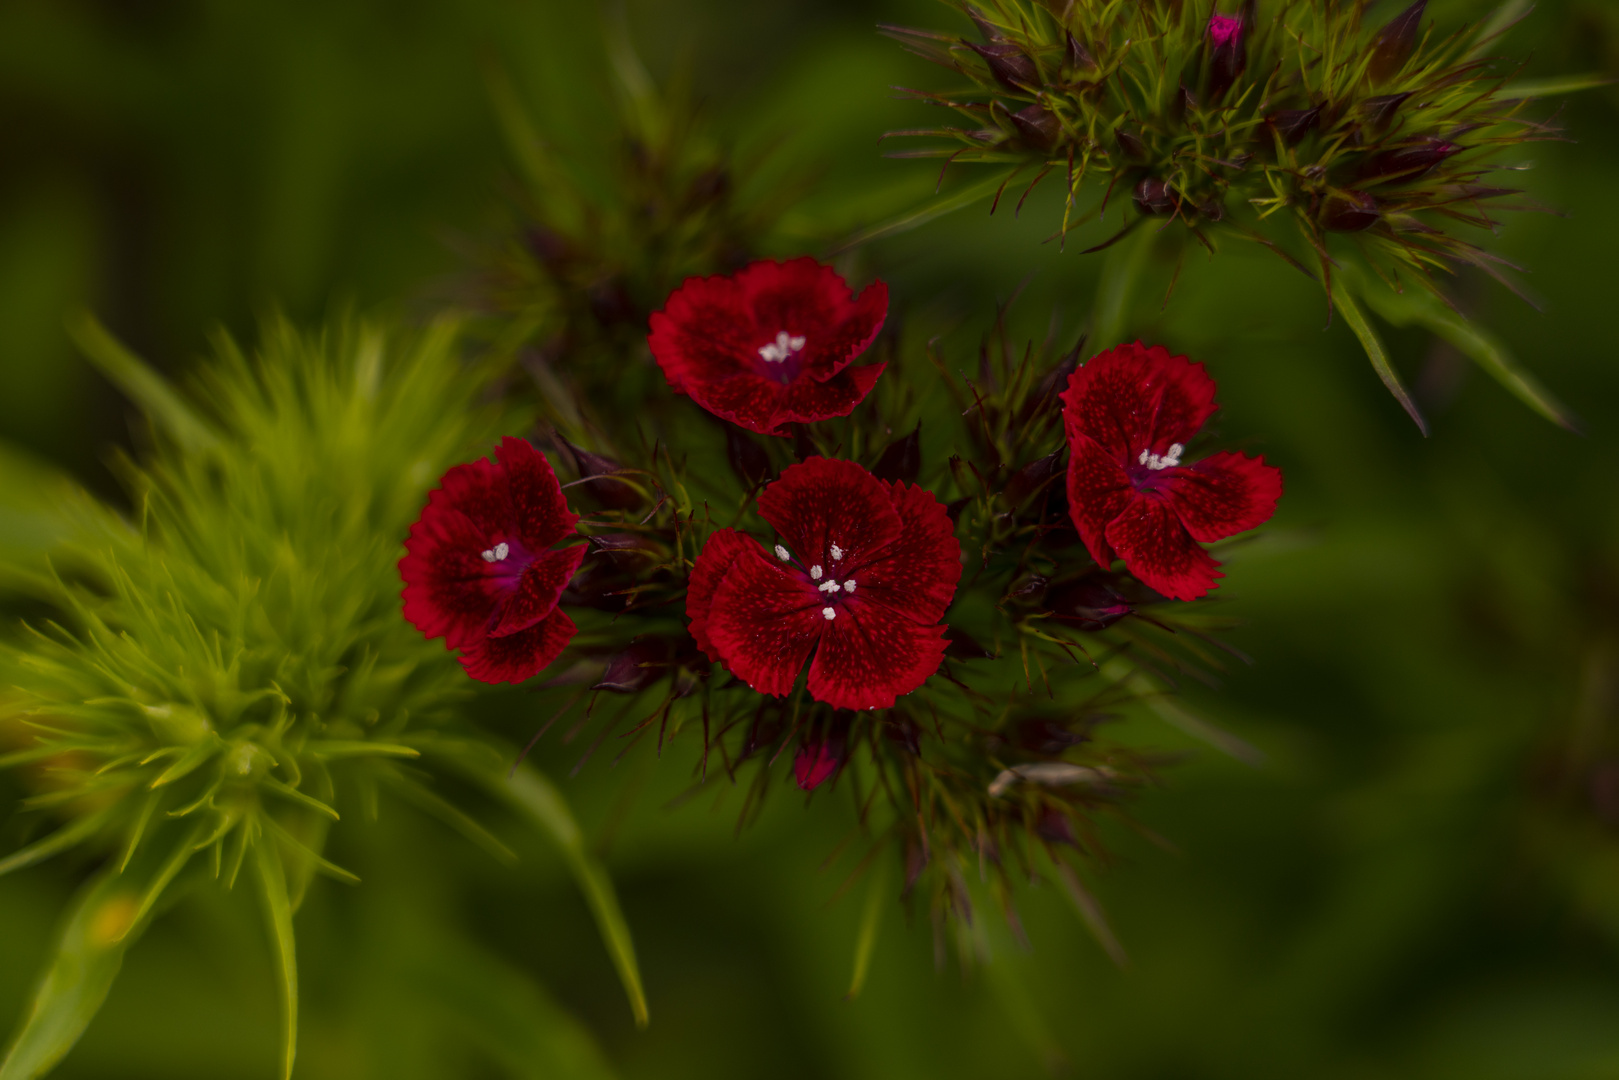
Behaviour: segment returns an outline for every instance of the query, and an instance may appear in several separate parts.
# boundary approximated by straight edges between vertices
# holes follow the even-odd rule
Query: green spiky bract
[[[251,360],[223,335],[192,393],[176,392],[90,320],[74,327],[85,350],[140,404],[154,424],[155,450],[141,463],[123,462],[134,509],[128,516],[74,493],[54,517],[60,531],[46,561],[13,569],[14,585],[31,591],[55,611],[0,647],[0,733],[13,748],[0,762],[20,772],[45,836],[0,861],[1,873],[83,846],[105,860],[81,894],[31,1009],[0,1068],[4,1080],[42,1075],[71,1046],[105,996],[125,950],[179,882],[211,878],[228,887],[248,879],[260,896],[282,989],[284,1074],[290,1074],[296,1039],[297,989],[291,920],[315,874],[356,881],[322,854],[340,805],[374,815],[380,790],[405,797],[497,849],[502,845],[433,789],[435,771],[474,779],[559,839],[585,885],[642,1017],[634,959],[609,886],[583,848],[565,805],[532,770],[505,784],[510,757],[458,723],[455,709],[473,685],[439,642],[428,642],[400,617],[397,560],[427,490],[450,465],[488,452],[497,435],[521,427],[521,412],[487,403],[491,369],[463,361],[456,324],[444,320],[410,335],[351,320],[315,336],[275,321]]]
[[[1530,140],[1556,137],[1555,129],[1527,113],[1531,98],[1602,82],[1580,78],[1542,87],[1512,82],[1517,68],[1485,55],[1525,9],[1512,3],[1484,25],[1443,32],[1423,22],[1424,4],[1372,20],[1362,0],[1252,0],[1225,13],[1242,20],[1243,60],[1220,55],[1208,31],[1211,6],[1170,0],[990,0],[977,6],[952,1],[975,28],[967,36],[885,27],[912,51],[965,77],[962,89],[912,92],[918,99],[952,109],[970,124],[891,133],[948,139],[951,145],[895,154],[1001,168],[993,196],[1021,199],[1048,175],[1067,188],[1059,235],[1093,218],[1122,222],[1094,251],[1136,232],[1198,242],[1214,252],[1223,236],[1259,243],[1319,282],[1342,308],[1388,387],[1421,426],[1422,422],[1357,303],[1400,308],[1399,322],[1416,322],[1457,341],[1443,283],[1460,266],[1472,266],[1515,288],[1506,272],[1514,268],[1474,240],[1496,228],[1501,211],[1530,208],[1519,191],[1489,175],[1519,166],[1502,155]],[[1467,340],[1459,345],[1533,408],[1567,427],[1572,415],[1498,347]]]

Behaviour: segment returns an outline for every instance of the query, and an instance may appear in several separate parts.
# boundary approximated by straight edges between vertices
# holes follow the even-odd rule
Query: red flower
[[[1200,546],[1258,526],[1271,516],[1282,490],[1281,471],[1260,459],[1228,451],[1182,466],[1185,447],[1214,411],[1215,384],[1202,367],[1157,345],[1147,349],[1137,341],[1097,355],[1073,374],[1062,397],[1070,457],[1066,484],[1072,518],[1088,550],[1103,569],[1119,556],[1139,580],[1168,598],[1194,600],[1216,586],[1218,563]]]
[[[405,543],[407,554],[400,562],[405,618],[430,638],[443,636],[472,678],[485,682],[521,682],[550,664],[576,632],[575,623],[555,606],[562,591],[577,570],[586,551],[582,544],[551,551],[552,545],[574,533],[578,516],[569,510],[548,459],[525,440],[507,436],[496,449],[494,463],[485,458],[450,468],[434,491]]]
[[[785,470],[759,497],[759,513],[781,536],[771,552],[735,529],[721,529],[711,537],[697,559],[688,587],[687,611],[698,646],[759,692],[786,696],[813,652],[807,685],[814,698],[838,708],[865,709],[892,707],[897,696],[916,690],[938,668],[946,646],[941,620],[960,576],[960,551],[949,517],[931,493],[918,487],[879,481],[857,464],[815,457]]]
[[[758,433],[784,435],[781,425],[848,415],[872,388],[885,365],[847,366],[869,347],[883,323],[887,312],[887,285],[877,281],[855,297],[838,273],[808,257],[782,263],[761,260],[730,277],[690,278],[668,298],[664,309],[651,315],[649,345],[671,386],[713,414]]]

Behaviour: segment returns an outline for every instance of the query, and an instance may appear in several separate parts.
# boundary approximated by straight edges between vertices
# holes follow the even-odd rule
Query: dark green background
[[[334,858],[366,879],[357,890],[322,883],[298,919],[304,992],[300,1077],[975,1077],[1038,1076],[1055,1048],[1085,1077],[1619,1077],[1619,380],[1615,360],[1619,91],[1573,97],[1560,116],[1570,140],[1523,147],[1524,183],[1558,213],[1512,217],[1497,248],[1527,266],[1544,315],[1492,284],[1461,278],[1457,293],[1587,420],[1585,438],[1558,431],[1418,332],[1389,336],[1432,421],[1432,438],[1418,436],[1310,283],[1250,250],[1192,259],[1168,312],[1142,304],[1138,331],[1206,362],[1221,383],[1225,437],[1259,448],[1287,471],[1288,495],[1260,539],[1235,551],[1221,603],[1248,622],[1235,640],[1257,660],[1193,702],[1269,754],[1255,769],[1197,750],[1139,802],[1139,817],[1179,848],[1172,854],[1125,835],[1097,887],[1134,962],[1116,971],[1050,888],[1023,896],[1033,952],[1018,952],[992,916],[987,970],[935,969],[927,917],[890,909],[865,994],[844,1003],[861,893],[830,903],[843,872],[817,869],[849,825],[841,792],[799,813],[797,794],[778,798],[760,826],[735,839],[734,806],[661,808],[684,783],[692,747],[593,765],[565,786],[605,846],[642,954],[654,1024],[636,1033],[583,903],[550,851],[514,833],[524,861],[508,870],[403,806],[337,836]],[[278,308],[311,323],[346,305],[422,313],[456,291],[468,249],[497,236],[509,170],[483,89],[480,60],[498,57],[550,127],[586,142],[609,122],[596,7],[556,2],[10,0],[0,13],[0,434],[115,494],[107,451],[132,439],[128,408],[69,348],[62,317],[87,304],[146,358],[175,373],[196,362],[215,323],[250,338],[258,314]],[[882,159],[877,133],[935,119],[887,89],[945,78],[874,33],[875,22],[948,23],[947,10],[920,0],[747,3],[658,0],[629,7],[636,39],[655,73],[691,58],[712,121],[747,142],[785,134],[785,161],[822,172],[820,207],[880,205],[932,183],[928,166]],[[252,901],[203,891],[188,896],[135,950],[101,1017],[57,1074],[63,1077],[271,1077],[276,1059],[272,975]],[[1037,196],[1019,221],[973,209],[868,251],[864,266],[891,282],[897,310],[956,307],[962,322],[945,347],[964,362],[999,299],[1036,270],[1018,313],[1035,330],[1056,310],[1069,337],[1084,323],[1101,262],[1045,243],[1055,207]],[[0,1023],[16,1017],[81,864],[63,861],[0,880]],[[1619,69],[1619,17],[1606,2],[1545,2],[1503,45],[1536,75]],[[528,727],[524,694],[501,700],[510,731]],[[543,759],[561,777],[580,750],[552,742]],[[1444,25],[1483,8],[1436,0],[1429,11]],[[1158,746],[1189,746],[1166,729],[1151,730]]]

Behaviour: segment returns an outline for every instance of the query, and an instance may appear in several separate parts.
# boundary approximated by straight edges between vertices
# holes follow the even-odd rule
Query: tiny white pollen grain
[[[783,545],[777,544],[774,549],[776,555],[778,559],[785,562],[790,560],[790,553]]]
[[[836,610],[832,607],[829,606],[822,609],[822,614],[825,619],[830,621],[836,618]]]
[[[1138,464],[1148,464],[1150,455],[1150,451],[1144,448],[1138,460]]]
[[[836,592],[840,588],[839,583],[834,580],[828,580],[821,583],[818,587],[820,591],[827,592]]]
[[[854,592],[856,588],[856,582],[853,580],[848,580],[843,584],[844,591],[850,593]]]
[[[830,545],[831,558],[835,561],[841,560],[845,552],[835,543]]]
[[[823,575],[823,568],[818,564],[811,567],[809,571],[810,577],[814,580],[819,581]]]

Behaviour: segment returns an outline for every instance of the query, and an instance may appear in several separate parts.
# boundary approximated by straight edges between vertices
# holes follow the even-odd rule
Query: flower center
[[[504,542],[500,542],[490,549],[481,552],[481,557],[488,563],[504,562],[510,553],[510,546]]]
[[[807,340],[804,336],[794,336],[784,330],[778,332],[774,341],[758,348],[759,355],[768,363],[783,363],[804,348]]]
[[[1144,448],[1138,459],[1138,464],[1143,465],[1152,470],[1157,471],[1167,468],[1179,466],[1184,447],[1181,443],[1173,443],[1162,456],[1152,453]]]
[[[841,582],[827,575],[825,567],[819,564],[815,564],[808,567],[807,574],[811,581],[816,583],[816,588],[830,600],[836,598],[841,594],[853,594],[858,586],[852,578]],[[774,553],[781,562],[790,562],[793,557],[785,546],[777,543],[774,547]],[[833,561],[840,561],[847,552],[834,542],[829,545],[830,554]],[[828,606],[822,609],[822,616],[829,621],[836,618],[836,607]]]

